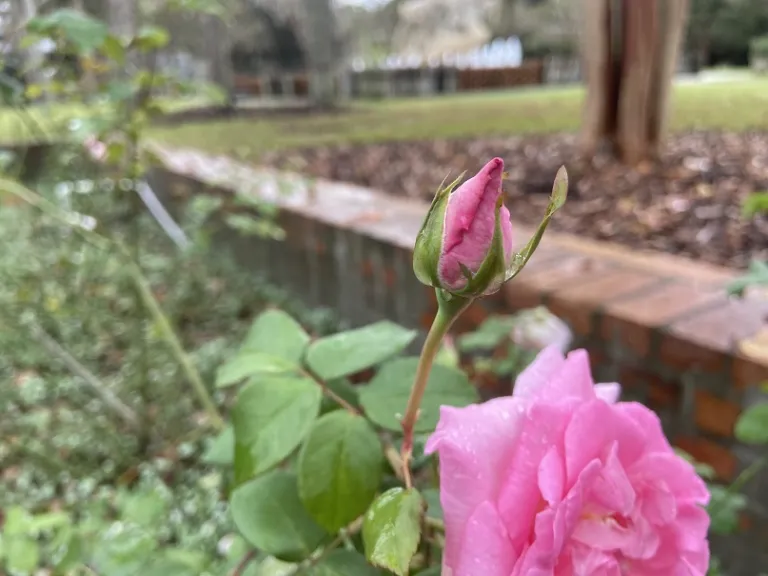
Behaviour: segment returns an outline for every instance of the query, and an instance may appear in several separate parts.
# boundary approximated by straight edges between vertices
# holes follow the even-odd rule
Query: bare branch
[[[32,335],[43,347],[62,361],[72,373],[81,378],[101,401],[132,428],[138,430],[141,425],[140,420],[134,411],[124,403],[102,382],[91,372],[79,362],[53,338],[49,335],[37,323],[30,323],[29,328]]]

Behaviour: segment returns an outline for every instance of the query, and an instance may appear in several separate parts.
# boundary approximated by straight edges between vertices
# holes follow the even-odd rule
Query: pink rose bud
[[[414,251],[414,271],[421,282],[461,296],[479,296],[497,291],[503,282],[512,254],[512,228],[509,211],[502,203],[502,189],[503,159],[495,158],[486,164],[479,173],[454,190],[461,177],[446,187],[441,187],[437,193],[417,239]]]
[[[675,453],[665,437],[658,417],[648,408],[635,402],[617,402],[620,390],[618,384],[593,384],[587,352],[578,350],[565,357],[553,346],[546,348],[518,378],[512,396],[462,408],[442,406],[438,427],[427,443],[426,452],[440,454],[440,494],[445,520],[445,543],[442,574],[446,576],[659,575],[705,576],[709,564],[707,488],[690,463]]]

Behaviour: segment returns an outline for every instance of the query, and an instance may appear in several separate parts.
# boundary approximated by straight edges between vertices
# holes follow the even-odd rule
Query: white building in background
[[[505,39],[501,38],[475,48],[462,51],[446,51],[440,54],[423,55],[415,52],[399,54],[392,54],[376,62],[367,62],[359,57],[354,58],[350,64],[350,68],[357,72],[372,68],[385,70],[410,69],[426,66],[433,68],[441,66],[451,67],[455,66],[461,69],[481,69],[519,67],[522,63],[524,58],[522,43],[518,37],[514,36]]]

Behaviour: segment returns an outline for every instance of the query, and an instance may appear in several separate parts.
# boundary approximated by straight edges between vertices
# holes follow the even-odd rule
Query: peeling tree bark
[[[612,75],[611,18],[610,2],[606,0],[586,0],[581,16],[581,33],[580,37],[582,58],[582,68],[587,86],[587,96],[583,113],[583,131],[582,135],[583,147],[586,154],[592,155],[603,138],[610,137],[613,130],[612,122],[615,118],[615,114],[612,110],[612,103],[616,101],[611,89],[613,74]]]
[[[620,157],[629,164],[656,159],[665,132],[670,90],[677,63],[690,0],[582,0],[582,52],[587,89],[582,136],[583,150],[586,155],[592,155],[601,141],[607,140],[613,144]]]

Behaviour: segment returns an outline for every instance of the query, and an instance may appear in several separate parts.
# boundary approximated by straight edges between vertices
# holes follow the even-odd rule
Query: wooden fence
[[[337,84],[344,98],[378,98],[431,95],[449,93],[501,89],[578,80],[579,74],[578,63],[536,59],[527,61],[518,67],[474,69],[462,69],[447,66],[394,69],[383,69],[373,68],[360,71],[347,71]],[[235,87],[238,94],[252,96],[291,97],[303,97],[309,94],[309,78],[305,73],[293,74],[276,74],[259,76],[235,75]]]

